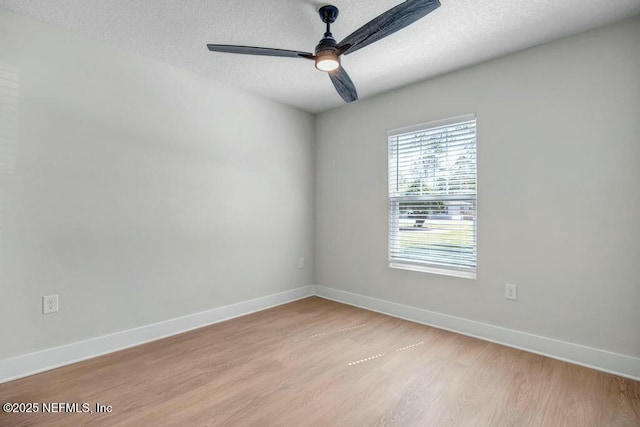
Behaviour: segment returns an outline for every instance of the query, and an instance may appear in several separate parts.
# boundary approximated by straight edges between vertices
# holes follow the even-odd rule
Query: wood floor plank
[[[143,425],[190,426],[325,426],[329,425],[400,426],[640,426],[640,383],[545,357],[314,297],[307,299],[0,385],[0,402],[71,402],[112,405],[113,412],[86,414],[70,413],[0,414],[0,426],[139,426]]]

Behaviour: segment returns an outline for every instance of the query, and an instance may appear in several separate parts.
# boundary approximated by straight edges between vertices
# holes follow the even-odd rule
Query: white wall
[[[0,9],[0,112],[4,120],[0,122],[0,359],[168,319],[313,283],[314,181],[313,116],[201,78],[171,66],[136,56]],[[60,313],[42,316],[41,295],[60,294]],[[298,256],[306,256],[305,269],[298,269]],[[12,129],[18,120],[17,138]],[[19,97],[10,96],[19,87]]]
[[[640,261],[640,48],[640,19],[637,18],[537,47],[319,115],[316,122],[317,180],[316,272],[318,284],[338,289],[636,357],[640,356]],[[387,130],[468,113],[478,114],[478,174],[479,192],[478,277],[477,281],[388,268],[387,255]],[[504,300],[504,287],[506,282],[519,285],[517,302]]]

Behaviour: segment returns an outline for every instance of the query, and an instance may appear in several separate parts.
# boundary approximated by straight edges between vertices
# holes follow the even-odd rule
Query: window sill
[[[443,275],[457,277],[471,279],[475,280],[477,276],[476,272],[471,272],[445,269],[427,266],[423,266],[410,264],[406,264],[394,262],[390,262],[388,267],[399,269],[414,271],[427,273]]]

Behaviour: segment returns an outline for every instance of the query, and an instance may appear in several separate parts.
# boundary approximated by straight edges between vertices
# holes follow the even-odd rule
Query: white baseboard
[[[314,294],[314,286],[306,286],[213,309],[136,328],[65,345],[22,355],[0,361],[0,383],[6,382],[91,358],[110,353],[202,327],[311,296]]]
[[[317,296],[369,310],[465,335],[496,343],[571,363],[640,381],[640,358],[620,354],[510,329],[435,312],[332,288],[315,285],[314,292]]]
[[[6,382],[163,338],[315,295],[328,299],[396,317],[519,349],[640,381],[640,358],[624,355],[470,320],[331,288],[316,285],[302,287],[161,322],[40,351],[0,360],[0,383]]]

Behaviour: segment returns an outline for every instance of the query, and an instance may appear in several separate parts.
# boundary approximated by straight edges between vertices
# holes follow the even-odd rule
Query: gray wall
[[[319,115],[316,122],[317,184],[316,268],[317,284],[633,356],[640,356],[640,261],[640,57],[640,22],[638,18],[537,47]],[[467,113],[477,113],[479,186],[478,280],[472,280],[390,269],[387,260],[387,130]],[[504,300],[504,287],[506,282],[519,285],[517,302]]]
[[[180,316],[313,283],[314,181],[313,116],[198,77],[165,64],[139,57],[0,9],[0,107],[4,119],[0,124],[0,359]],[[42,316],[41,296],[55,293],[60,295],[60,313]],[[298,269],[298,257],[306,257],[305,269]],[[19,97],[11,97],[19,85]],[[17,138],[12,130],[18,121]]]

